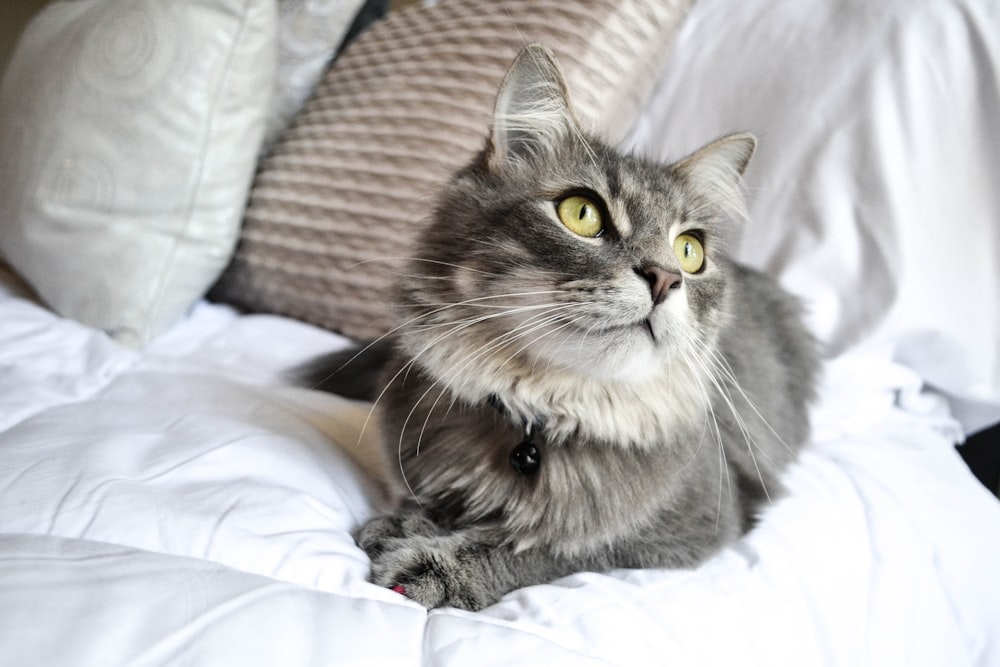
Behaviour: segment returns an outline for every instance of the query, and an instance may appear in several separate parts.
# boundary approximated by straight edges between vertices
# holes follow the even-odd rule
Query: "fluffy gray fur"
[[[390,337],[359,354],[361,375],[382,366],[379,382],[359,378],[343,354],[317,359],[306,375],[326,388],[345,393],[358,386],[372,386],[382,435],[406,499],[395,513],[364,524],[355,537],[372,561],[371,581],[400,590],[428,607],[448,605],[474,610],[489,605],[509,591],[580,570],[695,566],[749,529],[761,507],[781,491],[780,475],[808,436],[807,409],[817,365],[814,341],[801,324],[799,306],[767,276],[733,262],[726,253],[737,240],[744,210],[740,178],[756,145],[752,135],[726,136],[669,167],[619,153],[581,131],[571,112],[564,78],[548,49],[531,45],[514,62],[498,94],[494,126],[483,152],[444,187],[436,212],[398,286],[400,324]],[[605,220],[605,233],[595,239],[576,235],[559,221],[557,203],[575,192],[597,201]],[[704,245],[705,265],[694,274],[681,271],[672,243],[680,233],[692,234]],[[535,473],[523,474],[510,464],[511,451],[523,438],[530,423],[542,462]],[[669,285],[656,287],[655,276],[667,276]]]

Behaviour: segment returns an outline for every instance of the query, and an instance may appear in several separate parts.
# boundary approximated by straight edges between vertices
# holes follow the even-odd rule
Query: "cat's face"
[[[728,209],[740,207],[738,179],[753,149],[753,139],[745,135],[722,139],[670,168],[618,153],[599,142],[581,135],[570,113],[561,76],[552,61],[538,60],[544,53],[512,67],[499,97],[496,127],[481,158],[455,177],[441,198],[436,219],[425,234],[401,296],[410,321],[402,340],[416,333],[411,353],[465,365],[467,371],[506,368],[567,369],[586,376],[604,378],[641,378],[659,370],[676,357],[696,356],[712,341],[726,311],[726,250],[734,233]]]

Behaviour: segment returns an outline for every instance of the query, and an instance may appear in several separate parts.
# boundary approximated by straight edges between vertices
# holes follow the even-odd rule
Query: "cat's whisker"
[[[755,453],[755,449],[770,461],[765,452],[755,440],[738,409],[730,393],[713,371],[714,366],[710,366],[696,354],[692,359],[703,371],[705,376],[715,388],[718,395],[729,409],[737,426],[747,445],[747,450],[762,487],[765,496],[769,503],[773,501],[765,481]],[[707,346],[701,345],[700,348],[704,350]]]
[[[546,327],[563,319],[563,314],[548,314],[553,311],[547,311],[523,322],[513,329],[496,336],[475,351],[474,359],[479,359],[489,354],[508,347],[523,337],[532,333],[538,329]],[[504,361],[494,372],[494,376],[509,360]],[[568,310],[567,304],[558,310]]]
[[[556,313],[572,309],[578,305],[572,303],[568,304],[553,304],[539,313],[535,314],[521,322],[514,328],[503,332],[473,350],[460,361],[462,369],[471,362],[482,358],[494,351],[508,345],[522,335],[528,329],[537,326],[539,322],[557,321],[562,316]],[[476,324],[493,318],[498,315],[488,315],[477,319]],[[528,308],[502,313],[501,315],[509,315],[513,313],[528,312]]]
[[[493,342],[501,342],[501,348],[507,346],[523,337],[532,333],[539,328],[543,328],[564,318],[563,312],[575,310],[576,304],[563,304],[559,307],[547,310],[523,321],[513,328],[494,338]]]
[[[578,336],[578,356],[582,357],[585,355],[584,346],[589,335],[599,325],[595,323],[583,331],[582,335]],[[565,336],[562,341],[549,358],[546,368],[550,370],[555,359],[559,354],[567,343],[571,340],[571,336]],[[577,304],[583,307],[591,307],[594,303],[590,301],[584,301]],[[573,321],[576,325],[582,318],[575,318]]]
[[[387,382],[385,387],[376,399],[369,414],[370,419],[375,407],[391,385],[404,371],[408,372],[422,355],[447,338],[484,321],[498,316],[498,314],[491,314],[455,325],[429,342],[419,351]],[[558,304],[557,308],[567,308],[574,304]],[[367,419],[363,428],[367,426],[368,421]],[[525,307],[525,309],[533,309],[530,307]]]
[[[431,348],[441,339],[454,334],[455,330],[465,328],[472,324],[466,324],[455,328],[448,332],[435,338],[428,343],[416,354],[411,357],[386,383],[373,402],[368,414],[359,433],[364,434],[380,402],[394,382],[399,379],[401,375],[405,377],[421,355]],[[402,450],[401,446],[398,455],[398,461],[402,478],[414,499],[419,505],[420,502],[406,478],[402,457]],[[361,354],[360,351],[354,358]],[[359,443],[361,437],[359,434]]]
[[[456,239],[475,244],[483,245],[492,250],[502,252],[505,257],[505,269],[516,268],[523,268],[529,270],[532,276],[556,276],[564,279],[568,276],[565,271],[561,271],[545,269],[529,261],[510,256],[512,249],[509,245],[490,241],[478,237],[466,236],[457,236]]]
[[[438,404],[445,393],[449,393],[446,388],[442,388],[434,402],[428,411],[418,436],[415,449],[415,456],[419,455],[420,447],[424,433],[431,417]],[[399,447],[402,448],[403,434],[410,419],[419,405],[433,389],[440,384],[440,380],[435,380],[421,396],[416,402],[404,421],[400,436]],[[460,368],[469,364],[481,355],[467,355],[460,365]],[[453,396],[452,402],[449,408],[449,412],[457,400],[457,396]]]
[[[726,359],[713,350],[709,350],[710,357],[714,362],[716,366],[732,384],[764,426],[774,435],[777,440],[790,454],[794,455],[795,451],[790,445],[786,443],[779,433],[775,430],[759,410],[755,404],[745,392],[733,372],[731,367]]]
[[[559,292],[554,290],[512,293],[479,297],[458,302],[434,305],[438,307],[409,319],[398,325],[361,348],[357,353],[328,375],[327,380],[369,350],[372,346],[397,333],[405,333],[405,329],[411,328],[421,319],[433,316],[453,308],[471,305],[490,299],[507,298],[519,296],[534,296]],[[454,322],[440,323],[440,326],[452,326]],[[439,325],[417,325],[430,327]],[[521,308],[530,308],[533,306],[525,306]]]
[[[419,406],[430,393],[440,384],[440,380],[435,380],[415,402],[404,420],[401,428],[397,446],[397,454],[402,469],[403,445],[407,426]],[[448,391],[445,386],[439,393],[426,415],[417,438],[414,455],[418,456],[425,431],[433,413],[442,398]],[[463,367],[474,361],[487,351],[480,350],[478,354],[466,356],[459,366]],[[449,410],[449,412],[458,398],[454,394]],[[542,321],[555,319],[559,316],[549,316]],[[414,490],[407,484],[412,496]],[[517,328],[507,334],[516,332]],[[566,303],[559,305],[565,307]],[[510,343],[506,341],[503,345]]]
[[[494,273],[471,267],[451,262],[418,257],[394,256],[371,258],[354,263],[349,268],[357,268],[368,264],[386,262],[397,262],[401,264],[413,262],[419,262],[432,264],[449,267],[493,277],[502,277],[501,274]]]
[[[519,314],[523,312],[530,312],[534,310],[542,310],[556,306],[569,305],[556,302],[534,304],[523,306],[491,305],[474,304],[470,307],[478,309],[496,310],[500,312],[490,315],[478,315],[460,319],[451,319],[447,321],[424,324],[415,324],[411,328],[415,330],[425,331],[454,325],[458,323],[473,322],[482,322],[501,317]]]
[[[405,333],[405,329],[411,328],[415,323],[421,319],[433,316],[449,309],[466,306],[487,307],[479,302],[494,299],[523,297],[550,294],[559,294],[558,290],[539,290],[539,291],[507,293],[498,295],[491,295],[469,299],[463,301],[443,304],[428,304],[438,306],[430,311],[423,313],[403,322],[359,349],[355,354],[337,368],[326,375],[318,384],[321,384],[335,375],[366,352],[373,346],[390,336],[400,332]],[[368,424],[374,411],[374,404],[359,434],[358,443],[362,440]],[[546,304],[519,307],[524,309],[545,308]],[[507,307],[507,311],[499,314],[499,316],[518,310]],[[452,326],[456,323],[452,321],[439,324],[441,326]],[[419,325],[426,327],[431,327],[439,325]],[[384,394],[384,390],[379,394],[379,398]],[[505,306],[495,306],[500,309]]]
[[[391,334],[410,326],[417,321],[443,313],[453,309],[465,307],[476,308],[488,308],[493,307],[500,309],[539,307],[545,307],[545,304],[530,304],[526,306],[511,306],[504,304],[494,305],[486,302],[493,300],[512,299],[523,297],[535,297],[550,294],[559,294],[558,290],[541,290],[526,292],[516,292],[479,297],[453,302],[430,302],[420,305],[432,309],[414,317],[393,329]],[[445,324],[454,322],[452,319]]]
[[[569,337],[564,335],[555,351],[549,358],[547,362],[547,370],[550,370],[555,358],[558,353],[566,343]],[[561,326],[551,333],[556,333],[568,327],[577,325],[583,318],[581,317],[577,317],[565,322],[565,326]],[[540,357],[536,356],[532,368],[533,372],[537,371],[537,367]]]
[[[457,302],[442,304],[434,304],[437,308],[404,321],[362,347],[351,357],[318,381],[317,386],[322,384],[334,376],[360,357],[375,345],[393,335],[413,326],[415,322],[427,317],[431,317],[449,309],[474,304],[491,299],[510,298],[521,296],[537,296],[547,294],[559,294],[558,290],[540,290],[542,291],[520,292],[484,296]],[[359,436],[359,442],[363,438],[364,430]],[[443,324],[450,325],[451,321]]]
[[[503,343],[496,349],[501,349],[509,347],[514,344],[540,330],[544,330],[557,323],[566,322],[565,315],[561,312],[553,314],[546,313],[542,316],[536,317],[526,321],[502,337],[498,337],[497,342]]]
[[[496,370],[495,374],[500,372],[505,366],[531,346],[536,344],[542,339],[565,328],[574,324],[576,320],[570,320],[561,325],[542,334],[531,341],[519,349],[513,354],[508,357]],[[523,336],[528,335],[533,332],[526,332]]]
[[[420,305],[433,307],[450,308],[460,306],[477,305],[487,301],[519,297],[538,296],[550,294],[561,294],[560,290],[534,290],[530,291],[514,292],[487,295],[454,302],[437,303],[431,302]]]
[[[513,334],[520,328],[529,325],[537,319],[547,317],[551,313],[571,309],[574,304],[550,304],[543,307],[537,306],[509,309],[503,312],[455,321],[441,326],[451,326],[453,331],[459,328],[464,329],[487,322],[500,317],[520,315],[537,310],[541,311],[524,320],[515,329],[505,332],[494,339]],[[438,338],[436,342],[444,339]]]
[[[716,520],[716,531],[718,532],[721,517],[723,494],[723,477],[725,477],[726,484],[731,502],[733,498],[732,481],[727,458],[717,417],[708,391],[698,370],[693,363],[687,350],[689,343],[678,347],[680,357],[688,368],[691,376],[698,384],[707,408],[705,422],[703,428],[702,439],[711,426],[719,454],[719,489]]]
[[[561,313],[555,316],[550,317],[546,320],[538,323],[543,328],[558,322],[564,322],[568,324],[574,324],[580,319],[578,318],[566,321],[564,315]],[[546,372],[550,372],[558,352],[565,343],[567,339],[565,337],[563,341],[554,353],[547,355]],[[507,347],[517,340],[532,333],[540,327],[535,327],[528,331],[524,331],[522,334],[512,338],[505,342],[503,347]],[[536,355],[532,364],[532,373],[537,372],[537,364],[541,359],[540,355]],[[498,374],[511,359],[507,359],[494,373],[494,375]],[[581,304],[571,304],[578,307]],[[516,352],[514,356],[518,356]]]
[[[725,360],[715,355],[713,351],[706,348],[709,357],[708,362],[713,370],[722,373],[724,382],[720,381],[720,391],[725,384],[725,393],[723,397],[732,412],[738,427],[751,449],[751,456],[753,456],[752,448],[756,446],[757,450],[772,466],[776,465],[775,461],[768,455],[766,449],[761,446],[752,435],[748,426],[742,414],[735,408],[735,401],[730,391],[730,386],[737,390],[746,403],[762,422],[777,438],[783,446],[788,447],[777,433],[771,428],[766,419],[762,416],[753,403],[743,391],[734,375]]]
[[[443,387],[428,411],[420,430],[417,440],[415,450],[415,456],[419,456],[420,449],[424,434],[430,421],[432,415],[445,394],[452,394],[452,400],[449,405],[446,415],[454,405],[457,400],[457,396],[453,392],[449,392],[447,387]]]
[[[401,457],[403,448],[403,443],[406,430],[410,420],[413,416],[419,406],[432,390],[436,388],[441,382],[435,380],[427,389],[415,402],[404,421],[400,429],[400,434],[398,442],[398,447]],[[447,392],[447,387],[441,389],[437,398],[428,410],[416,441],[414,455],[419,456],[423,436],[432,414],[443,394]]]
[[[358,443],[359,447],[362,438],[367,429],[369,424],[375,413],[379,404],[392,384],[404,370],[409,368],[414,362],[410,360],[386,383],[384,387],[372,403],[372,405],[360,430]],[[415,492],[408,480],[403,459],[403,449],[401,445],[397,451],[397,463],[401,478],[410,496],[419,506],[423,507],[423,504]]]
[[[732,480],[728,462],[716,414],[714,408],[709,401],[708,414],[706,418],[706,427],[708,424],[708,416],[711,420],[711,424],[715,437],[719,454],[719,490],[717,507],[716,526],[717,533],[721,518],[723,494],[723,489],[722,482],[724,477],[729,498],[731,503],[733,500]]]

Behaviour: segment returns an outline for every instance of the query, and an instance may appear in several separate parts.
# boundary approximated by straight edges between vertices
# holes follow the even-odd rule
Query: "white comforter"
[[[342,343],[334,336],[280,317],[238,316],[226,308],[205,304],[146,351],[138,354],[4,290],[0,307],[0,665],[295,665],[732,664],[947,665],[1000,663],[1000,581],[995,568],[1000,546],[1000,504],[971,476],[951,445],[958,432],[938,399],[920,392],[920,379],[905,368],[849,356],[831,364],[817,409],[814,441],[786,478],[790,493],[767,509],[760,528],[697,570],[583,573],[515,592],[482,613],[423,609],[401,596],[366,583],[367,561],[348,533],[373,512],[378,493],[340,449],[356,447],[366,407],[277,383],[277,372],[304,357]]]

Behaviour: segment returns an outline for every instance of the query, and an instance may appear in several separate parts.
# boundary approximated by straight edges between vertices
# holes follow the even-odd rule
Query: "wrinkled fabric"
[[[766,509],[760,527],[697,570],[582,573],[514,592],[480,614],[444,609],[427,612],[404,598],[366,583],[368,561],[349,535],[382,502],[377,489],[351,461],[368,407],[280,383],[281,371],[309,356],[345,344],[333,335],[284,318],[238,315],[223,306],[205,304],[146,350],[138,353],[7,292],[0,301],[0,651],[9,664],[56,665],[116,664],[313,665],[707,664],[990,664],[1000,660],[1000,581],[992,574],[1000,543],[1000,506],[967,471],[950,443],[960,431],[941,398],[922,390],[914,371],[861,355],[839,359],[829,367],[814,414],[815,440],[786,476],[788,494]]]

